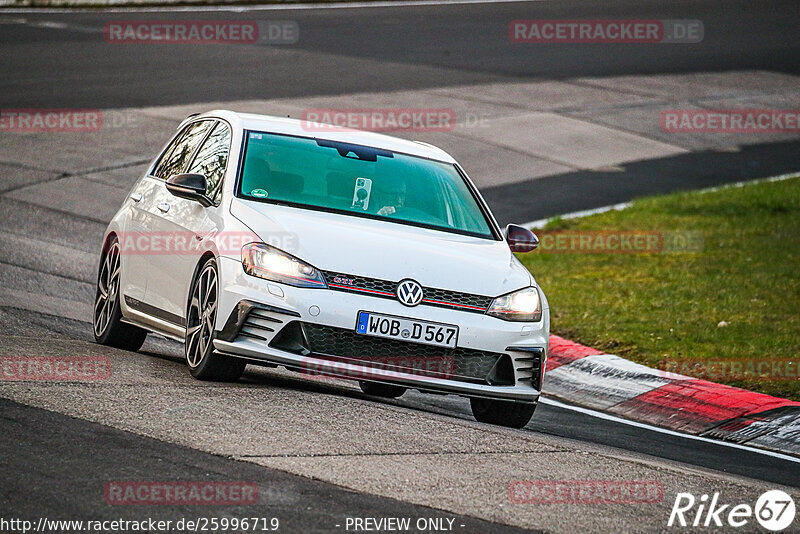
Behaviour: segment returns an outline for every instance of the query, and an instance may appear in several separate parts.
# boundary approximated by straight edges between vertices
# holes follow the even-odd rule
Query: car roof
[[[372,147],[441,161],[449,163],[455,163],[454,159],[444,151],[434,146],[424,142],[407,140],[379,133],[338,128],[332,131],[332,126],[309,121],[290,118],[248,113],[240,113],[228,110],[214,110],[205,113],[191,115],[184,122],[205,117],[216,117],[225,119],[233,125],[237,125],[246,130],[251,130],[337,141]]]

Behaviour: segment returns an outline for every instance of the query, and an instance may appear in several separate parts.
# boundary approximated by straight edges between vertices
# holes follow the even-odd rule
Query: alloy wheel
[[[110,247],[103,264],[98,279],[97,295],[94,310],[94,331],[97,336],[102,336],[108,328],[117,305],[117,295],[119,290],[120,270],[120,250],[119,243],[115,241]]]
[[[212,340],[217,308],[217,274],[213,264],[208,264],[200,274],[192,294],[187,321],[186,344],[186,358],[190,367],[198,367],[210,348]]]

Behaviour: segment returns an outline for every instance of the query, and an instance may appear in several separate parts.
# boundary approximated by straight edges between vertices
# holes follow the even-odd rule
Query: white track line
[[[51,13],[80,12],[144,12],[234,12],[267,11],[318,10],[404,7],[427,6],[448,6],[453,5],[476,4],[517,3],[542,2],[551,0],[387,0],[372,2],[336,2],[316,4],[312,3],[254,5],[232,5],[208,6],[200,4],[188,6],[146,6],[124,7],[123,1],[116,5],[112,3],[106,6],[100,5],[93,5],[88,10],[85,6],[74,8],[66,7],[56,8],[0,8],[0,16],[4,13],[21,13],[28,14]]]
[[[630,206],[632,202],[626,202],[617,204],[585,210],[578,211],[529,222],[522,225],[527,228],[542,228],[547,222],[556,217],[560,217],[563,219],[569,219],[586,217],[592,215],[612,211],[616,211],[624,209]]]
[[[550,398],[542,397],[538,401],[544,404],[578,412],[594,417],[660,433],[713,444],[733,448],[777,458],[796,463],[800,463],[800,458],[768,450],[751,447],[736,443],[730,442],[683,433],[658,427],[647,424],[629,420],[602,412],[567,404]]]
[[[541,228],[549,221],[557,217],[564,219],[570,219],[586,217],[592,215],[612,211],[616,211],[624,209],[630,206],[633,202],[624,202],[622,203],[596,208],[568,213],[537,220],[522,224],[525,228]],[[706,193],[732,188],[737,188],[752,184],[775,182],[793,178],[800,177],[799,173],[795,172],[776,176],[738,182],[696,190],[685,191],[687,192]]]

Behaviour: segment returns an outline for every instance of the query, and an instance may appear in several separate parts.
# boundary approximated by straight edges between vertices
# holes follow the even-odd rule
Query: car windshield
[[[465,181],[454,165],[385,150],[337,142],[259,132],[248,132],[246,149],[238,194],[244,198],[379,219],[493,239],[490,225]]]

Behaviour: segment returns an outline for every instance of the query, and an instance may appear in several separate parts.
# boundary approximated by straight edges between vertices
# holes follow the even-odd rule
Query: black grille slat
[[[381,298],[396,299],[395,292],[399,283],[395,282],[329,271],[322,271],[330,289],[340,291],[357,292]],[[422,305],[427,305],[480,313],[484,313],[491,303],[494,297],[477,295],[423,286],[424,298]]]
[[[252,317],[275,323],[281,323],[284,322],[274,317],[263,315],[258,313],[254,310],[249,313],[248,318]]]
[[[261,340],[266,342],[266,338],[262,336],[248,332],[244,330],[241,330],[238,335]]]
[[[310,323],[291,322],[275,337],[277,341],[270,344],[279,348],[287,341],[281,339],[283,331],[290,332],[300,324],[304,333],[308,349],[316,356],[327,356],[350,361],[356,360],[370,366],[407,372],[410,366],[414,373],[433,377],[480,383],[486,383],[487,376],[503,354],[459,347],[449,348],[357,334],[352,330]]]
[[[248,321],[244,323],[243,327],[248,327],[266,331],[269,332],[274,332],[274,329],[272,328],[261,325],[251,322]]]

